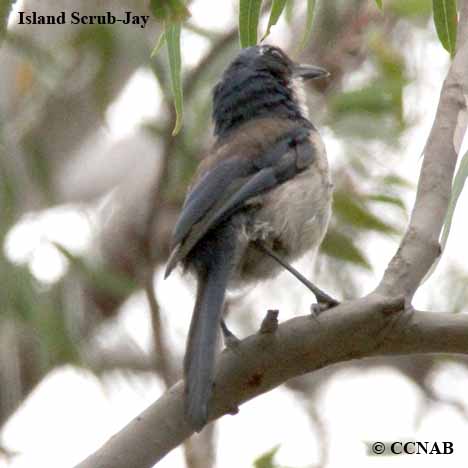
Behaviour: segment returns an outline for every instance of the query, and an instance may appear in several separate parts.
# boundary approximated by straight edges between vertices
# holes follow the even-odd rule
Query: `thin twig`
[[[172,365],[169,359],[170,352],[166,342],[161,323],[160,308],[154,292],[153,275],[153,271],[151,268],[146,275],[144,288],[146,293],[150,311],[152,328],[154,341],[155,351],[154,351],[158,361],[158,366],[166,386],[168,388],[175,382],[175,373]]]

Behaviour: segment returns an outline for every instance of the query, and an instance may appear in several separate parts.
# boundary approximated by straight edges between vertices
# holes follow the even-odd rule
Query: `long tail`
[[[186,414],[194,429],[199,432],[207,422],[210,399],[212,394],[215,355],[226,289],[231,269],[230,260],[220,257],[218,262],[212,262],[208,269],[198,274],[198,283],[197,296],[192,318],[184,362],[184,367],[186,387]]]

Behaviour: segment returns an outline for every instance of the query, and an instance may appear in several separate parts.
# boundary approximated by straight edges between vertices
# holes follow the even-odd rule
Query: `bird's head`
[[[302,89],[302,81],[320,78],[330,75],[327,71],[320,67],[295,63],[278,47],[267,45],[249,47],[242,50],[226,69],[220,81],[214,89],[213,104],[213,118],[215,125],[215,134],[220,137],[239,125],[251,119],[259,117],[272,117],[296,119],[307,119],[307,114]]]

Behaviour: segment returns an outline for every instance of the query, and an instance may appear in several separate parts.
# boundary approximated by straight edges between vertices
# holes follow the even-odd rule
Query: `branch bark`
[[[291,378],[341,362],[369,357],[421,353],[455,353],[468,354],[468,316],[407,310],[403,311],[403,298],[390,300],[374,294],[339,306],[316,319],[312,316],[297,317],[281,324],[275,334],[256,334],[245,339],[234,349],[224,349],[218,362],[211,420],[232,412],[239,405],[274,388]],[[78,465],[77,468],[122,468],[130,466],[142,468],[151,467],[193,433],[185,421],[183,409],[184,392],[183,382],[180,381],[112,438],[97,452]]]
[[[376,291],[366,297],[345,303],[315,319],[310,316],[299,317],[283,323],[274,333],[253,335],[240,342],[236,347],[223,351],[218,362],[211,420],[236,411],[239,405],[281,384],[291,378],[341,362],[369,357],[423,353],[449,353],[468,354],[468,316],[415,311],[408,305],[421,281],[440,252],[438,240],[450,197],[452,179],[462,138],[465,133],[467,121],[468,81],[468,0],[461,2],[458,39],[458,50],[443,85],[436,117],[425,150],[416,200],[408,228]],[[193,433],[184,418],[183,408],[184,388],[181,380],[112,438],[100,449],[75,468],[98,468],[151,467]]]
[[[461,6],[457,44],[457,51],[442,88],[438,107],[434,123],[425,147],[423,163],[419,180],[416,199],[408,227],[398,250],[389,265],[378,288],[379,293],[386,295],[404,295],[410,300],[427,272],[437,257],[441,253],[439,239],[451,194],[451,185],[459,151],[467,126],[468,86],[468,76],[466,72],[468,68],[468,1],[464,0]]]

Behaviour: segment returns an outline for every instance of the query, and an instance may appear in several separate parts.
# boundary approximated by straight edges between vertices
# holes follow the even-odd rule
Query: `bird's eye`
[[[270,55],[278,59],[283,59],[283,55],[282,54],[279,50],[273,48],[269,50]]]

